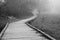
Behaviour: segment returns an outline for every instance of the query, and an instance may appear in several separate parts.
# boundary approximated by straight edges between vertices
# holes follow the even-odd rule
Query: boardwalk
[[[24,19],[16,22],[10,23],[4,34],[2,38],[2,40],[47,40],[47,39],[41,36],[38,36],[43,34],[37,34],[35,30],[26,25],[25,22],[29,21],[35,18],[37,16],[34,16],[27,19]]]
[[[20,20],[19,22],[15,23],[11,23],[5,32],[5,33],[2,39],[7,40],[41,40],[45,39],[45,38],[38,36],[41,34],[36,34],[36,31],[35,31],[27,26],[27,25],[23,23],[22,24]]]

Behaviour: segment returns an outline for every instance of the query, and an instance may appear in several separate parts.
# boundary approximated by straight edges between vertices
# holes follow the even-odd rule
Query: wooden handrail
[[[3,35],[9,24],[8,22],[5,27],[1,32],[0,35],[0,39],[1,39]]]
[[[41,33],[47,37],[51,40],[56,40],[56,39],[46,33],[39,29],[33,26],[27,22],[26,23],[27,25],[32,28],[36,30]]]

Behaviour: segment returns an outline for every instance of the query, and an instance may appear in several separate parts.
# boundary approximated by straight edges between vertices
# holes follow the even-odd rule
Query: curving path
[[[36,31],[25,24],[25,22],[29,21],[37,17],[35,16],[33,16],[27,19],[24,19],[16,22],[10,23],[4,34],[2,38],[2,40],[48,40],[43,37],[40,36],[38,36],[42,34],[36,34]]]

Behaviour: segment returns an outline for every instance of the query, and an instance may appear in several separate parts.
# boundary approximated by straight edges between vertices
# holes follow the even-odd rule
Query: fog
[[[23,14],[27,14],[25,13],[21,13],[26,11],[29,12],[27,13],[32,12],[32,10],[36,10],[37,9],[39,13],[39,14],[43,14],[46,15],[44,14],[48,15],[53,16],[51,15],[57,16],[55,15],[60,15],[60,0],[5,0],[6,6],[3,8],[8,9],[7,10],[11,15],[11,13],[14,14],[15,13],[20,14],[18,13]],[[4,2],[4,1],[3,0],[3,2]],[[5,7],[6,7],[7,8],[5,8]]]
[[[60,0],[41,0],[39,7],[40,13],[42,14],[55,15],[59,15],[60,13]]]

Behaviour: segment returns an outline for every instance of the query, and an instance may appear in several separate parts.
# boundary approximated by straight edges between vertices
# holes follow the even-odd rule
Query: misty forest
[[[37,18],[30,22],[30,24],[43,31],[55,38],[59,40],[60,38],[60,0],[5,0],[4,4],[3,2],[0,2],[0,33],[4,27],[5,26],[7,22],[12,22],[17,21],[23,19],[28,18],[32,16],[33,16],[32,10],[33,11],[35,9],[37,9],[39,14],[37,14]]]

